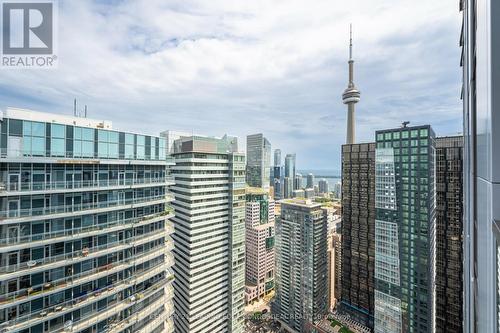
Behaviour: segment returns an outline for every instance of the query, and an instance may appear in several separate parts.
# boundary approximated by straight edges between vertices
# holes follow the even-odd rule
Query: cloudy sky
[[[459,49],[460,18],[457,0],[353,0],[349,1],[321,0],[256,0],[252,1],[216,0],[71,1],[59,0],[59,66],[57,70],[0,70],[0,108],[11,106],[72,115],[73,98],[89,106],[89,117],[112,120],[115,128],[155,134],[167,129],[186,130],[201,134],[220,136],[226,133],[239,136],[243,145],[246,135],[261,132],[283,153],[296,152],[299,169],[340,169],[340,145],[345,141],[346,108],[341,102],[341,94],[347,84],[348,28],[350,21],[354,26],[355,83],[363,94],[356,112],[358,141],[373,141],[374,130],[395,127],[407,119],[414,124],[431,123],[439,135],[452,135],[461,131],[461,119]]]

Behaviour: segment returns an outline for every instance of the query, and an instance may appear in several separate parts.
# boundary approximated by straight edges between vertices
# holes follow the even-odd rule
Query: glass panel
[[[32,132],[32,136],[46,137],[45,136],[45,123],[39,122],[32,122],[32,126],[31,128]]]
[[[125,143],[128,144],[133,145],[134,143],[134,135],[132,134],[125,134]]]
[[[51,136],[54,138],[65,138],[65,127],[64,125],[56,124],[51,124]]]
[[[54,138],[52,139],[51,140],[51,149],[50,147],[51,152],[51,156],[65,156],[65,140],[63,139]]]
[[[108,131],[104,130],[98,130],[98,141],[101,142],[108,142]]]
[[[45,145],[45,138],[41,137],[32,137],[31,139],[31,143],[32,155],[43,156],[45,155],[45,150],[46,152]]]
[[[24,121],[23,124],[23,135],[26,136],[31,136],[31,122],[27,121]]]

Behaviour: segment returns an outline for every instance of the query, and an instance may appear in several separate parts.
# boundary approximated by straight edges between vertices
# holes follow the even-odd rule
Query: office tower
[[[342,146],[342,233],[342,285],[340,310],[348,314],[358,322],[373,329],[374,309],[375,229],[375,143],[364,143],[362,144],[347,144]]]
[[[187,138],[181,138],[175,142],[174,156],[176,165],[172,168],[176,183],[172,188],[175,198],[173,203],[176,213],[174,220],[175,231],[173,235],[175,264],[174,268],[175,278],[174,285],[175,331],[188,333],[215,332],[243,332],[243,318],[245,279],[245,234],[244,230],[245,212],[245,155],[237,151],[237,139],[226,136],[220,138],[195,136]]]
[[[462,253],[463,213],[463,167],[463,137],[459,136],[436,138],[436,332],[448,332],[459,333],[463,332],[463,295],[463,257]]]
[[[274,265],[275,255],[274,251],[275,235],[275,213],[274,202],[266,191],[260,188],[247,188],[246,201],[246,216],[245,220],[246,234],[246,283],[245,302],[248,303],[262,298],[274,289]]]
[[[306,188],[314,188],[314,175],[311,173],[310,172],[307,176],[307,183]]]
[[[293,180],[295,179],[296,173],[296,154],[287,154],[285,158],[285,165],[284,176],[287,177],[291,178]]]
[[[278,179],[274,179],[274,187],[273,185],[274,193],[274,197],[277,201],[278,200],[282,199],[284,195],[283,188],[283,182]]]
[[[318,185],[319,189],[319,193],[323,194],[324,193],[328,193],[329,191],[329,185],[326,179],[321,179],[320,181],[319,179]]]
[[[303,189],[303,179],[302,174],[298,173],[297,173],[294,180],[294,189],[297,190]]]
[[[281,166],[281,150],[279,149],[275,149],[274,154],[274,166]]]
[[[121,332],[173,332],[171,317],[173,313],[172,296],[172,243],[170,239],[172,210],[168,206],[170,199],[168,188],[173,182],[169,176],[163,138],[112,130],[112,122],[8,108],[1,119],[1,215],[0,314],[1,330],[7,332],[96,332],[108,329]]]
[[[376,132],[375,193],[376,220],[375,225],[375,333],[410,332],[434,332],[435,326],[435,210],[435,144],[434,133],[430,126],[407,127],[405,122],[401,128]]]
[[[283,191],[284,195],[283,198],[291,198],[294,190],[293,187],[293,179],[289,178],[290,177],[285,177],[283,183]]]
[[[261,134],[247,135],[247,169],[246,180],[248,185],[252,187],[259,187],[268,189],[270,185],[271,150],[271,143]]]
[[[294,190],[292,194],[292,197],[295,198],[305,198],[305,191],[302,189],[298,189],[300,190]]]
[[[460,41],[462,47],[463,85],[462,94],[464,113],[464,264],[464,331],[473,333],[490,332],[498,332],[500,328],[500,259],[500,213],[499,209],[500,195],[500,117],[499,109],[500,59],[500,23],[498,19],[500,11],[500,2],[496,0],[462,0],[459,7],[463,14],[462,31]]]
[[[348,86],[342,95],[343,103],[348,105],[347,127],[346,144],[355,144],[355,104],[360,101],[360,91],[355,87],[354,80],[354,61],[352,55],[352,27],[351,25],[350,34],[349,61],[348,60],[349,68],[349,81]]]
[[[276,268],[277,272],[276,279],[276,297],[273,306],[274,313],[287,325],[298,332],[309,332],[312,326],[327,313],[327,293],[328,289],[327,276],[327,215],[321,204],[313,203],[309,200],[299,199],[286,199],[281,202],[281,215],[276,221]]]

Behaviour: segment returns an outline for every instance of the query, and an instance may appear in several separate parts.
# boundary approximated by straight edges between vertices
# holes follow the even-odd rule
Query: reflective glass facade
[[[375,332],[385,333],[414,332],[429,332],[434,330],[435,312],[434,304],[435,284],[435,177],[435,145],[434,134],[430,126],[417,126],[376,132],[376,185],[375,272]]]

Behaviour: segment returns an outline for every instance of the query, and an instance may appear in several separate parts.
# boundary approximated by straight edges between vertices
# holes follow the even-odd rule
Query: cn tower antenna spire
[[[349,57],[348,66],[349,64],[349,80],[347,89],[344,92],[342,96],[343,100],[343,103],[348,105],[347,126],[346,144],[355,144],[355,104],[360,101],[360,91],[355,87],[354,82],[354,64],[352,48],[353,48],[352,37],[352,24],[350,24]]]
[[[350,24],[350,40],[349,55],[349,60],[352,60],[352,45],[353,47],[352,40],[352,24]]]

